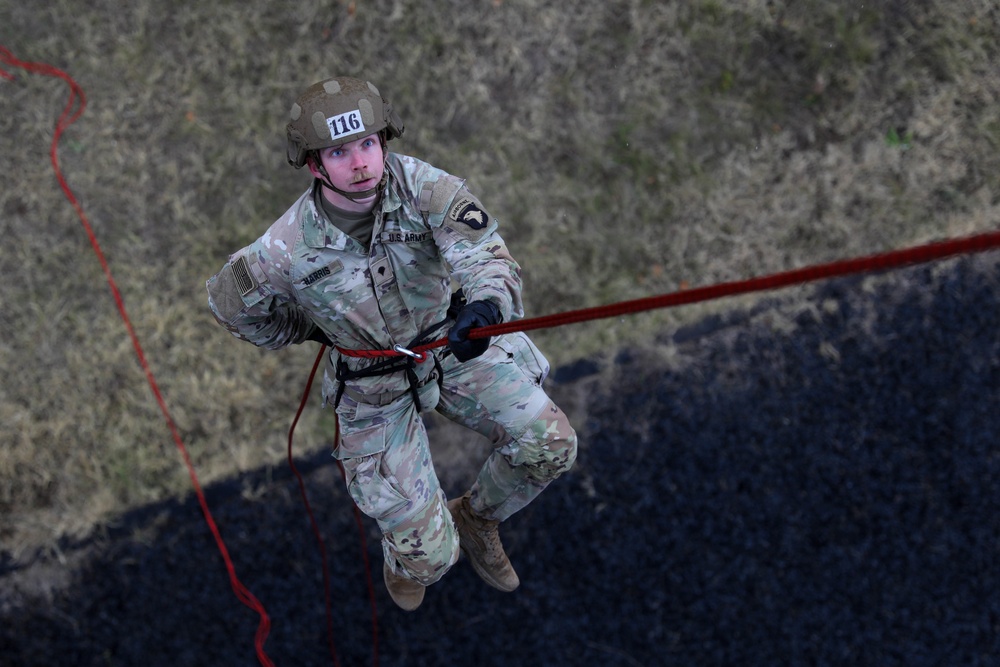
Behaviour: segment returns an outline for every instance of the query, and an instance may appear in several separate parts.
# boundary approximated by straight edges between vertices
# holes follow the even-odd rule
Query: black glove
[[[466,305],[459,311],[454,324],[448,334],[448,346],[456,358],[462,363],[481,355],[489,348],[490,337],[469,339],[468,335],[471,329],[502,323],[503,318],[498,307],[492,301],[473,301]]]
[[[306,339],[307,340],[314,341],[319,343],[328,347],[333,347],[333,344],[320,327],[315,326]]]

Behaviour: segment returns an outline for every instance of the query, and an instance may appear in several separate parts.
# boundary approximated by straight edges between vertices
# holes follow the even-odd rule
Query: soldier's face
[[[377,133],[337,146],[325,148],[319,151],[319,156],[333,185],[347,192],[360,192],[376,187],[382,178],[384,169],[383,150]],[[309,167],[314,176],[319,177],[319,172],[315,165],[310,162]],[[327,192],[327,196],[337,197],[350,201],[335,193]]]

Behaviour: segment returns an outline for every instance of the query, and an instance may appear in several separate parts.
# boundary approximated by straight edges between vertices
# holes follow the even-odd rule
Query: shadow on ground
[[[505,542],[524,583],[506,596],[481,584],[464,561],[429,591],[423,607],[409,615],[394,609],[380,582],[380,551],[369,521],[364,552],[353,514],[326,455],[299,461],[330,552],[336,647],[342,665],[373,664],[372,619],[362,553],[372,562],[379,629],[378,663],[382,665],[879,665],[989,665],[1000,655],[1000,586],[996,568],[1000,534],[1000,432],[1000,318],[997,256],[988,255],[899,272],[876,280],[846,279],[822,284],[806,303],[776,299],[748,311],[720,316],[600,367],[584,364],[559,370],[554,391],[588,395],[579,424],[584,444],[577,467],[502,529]],[[82,555],[69,584],[48,603],[10,592],[31,568],[57,567],[41,561],[29,567],[0,562],[6,596],[0,633],[0,663],[7,665],[253,665],[257,616],[237,601],[197,504],[188,499],[140,509],[98,539],[64,546],[67,557]],[[277,665],[332,665],[327,649],[320,561],[293,478],[283,470],[257,472],[210,488],[209,499],[242,581],[262,600],[274,622],[266,650]]]

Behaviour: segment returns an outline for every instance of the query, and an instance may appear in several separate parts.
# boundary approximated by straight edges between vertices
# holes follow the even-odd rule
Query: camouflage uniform
[[[411,347],[422,333],[432,341],[447,332],[452,279],[461,286],[468,301],[489,300],[498,306],[505,322],[522,316],[519,269],[497,232],[497,224],[459,179],[417,159],[391,153],[387,157],[388,186],[375,209],[375,224],[370,249],[339,230],[315,207],[315,190],[307,191],[260,239],[234,254],[224,268],[207,282],[210,305],[217,319],[237,337],[271,350],[308,340],[317,326],[336,347],[353,350],[390,349],[396,344]],[[386,560],[394,571],[426,585],[438,580],[459,557],[457,534],[431,461],[427,434],[417,408],[433,410],[489,438],[494,447],[472,487],[472,507],[481,517],[502,521],[529,503],[547,484],[572,466],[576,456],[576,436],[565,415],[541,389],[549,363],[523,333],[494,337],[486,354],[461,364],[444,347],[434,351],[434,358],[402,371],[368,377],[351,377],[378,362],[341,355],[332,349],[324,370],[323,402],[336,405],[342,433],[333,454],[343,464],[351,497],[381,527]],[[337,381],[337,366],[351,379]]]

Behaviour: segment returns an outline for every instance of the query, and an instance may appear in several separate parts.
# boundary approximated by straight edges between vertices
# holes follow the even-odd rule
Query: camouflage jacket
[[[397,344],[408,346],[421,333],[444,320],[450,304],[453,281],[462,287],[468,301],[490,300],[498,306],[505,322],[522,316],[520,270],[497,231],[498,221],[489,215],[460,179],[415,158],[389,153],[387,163],[388,178],[385,192],[376,208],[372,241],[368,249],[328,221],[315,205],[313,188],[304,193],[260,238],[232,255],[221,271],[207,281],[210,308],[218,321],[236,336],[263,348],[276,349],[308,340],[318,326],[335,346],[347,349],[390,349]],[[357,389],[367,393],[398,389],[402,377],[359,379]],[[344,357],[351,369],[371,364],[368,360]]]

